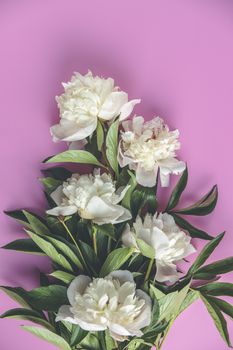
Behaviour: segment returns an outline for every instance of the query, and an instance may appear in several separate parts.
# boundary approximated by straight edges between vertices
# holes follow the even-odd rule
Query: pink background
[[[196,199],[215,183],[219,184],[220,198],[216,211],[208,218],[192,220],[214,235],[226,229],[228,233],[213,257],[216,259],[231,255],[233,242],[232,187],[232,159],[233,139],[232,135],[233,99],[233,0],[138,0],[103,1],[51,0],[44,1],[0,0],[0,32],[1,52],[0,56],[1,156],[1,191],[0,200],[1,210],[24,207],[42,210],[46,206],[38,179],[40,175],[41,159],[65,149],[63,144],[53,144],[49,134],[49,126],[57,121],[57,111],[54,96],[62,92],[61,81],[67,81],[74,70],[85,73],[89,67],[96,74],[114,77],[119,86],[129,92],[130,98],[142,97],[142,104],[136,108],[136,112],[148,118],[158,114],[166,120],[170,126],[180,128],[182,147],[180,158],[188,161],[190,173],[189,185],[184,200]],[[182,315],[176,322],[164,346],[164,350],[227,350],[202,304],[198,302]],[[45,272],[49,271],[49,264],[45,258],[25,255],[1,250],[0,257],[0,284],[31,288],[37,286],[38,268]],[[12,320],[0,320],[0,350],[56,349],[51,345],[46,344],[19,328],[23,322]],[[12,220],[2,215],[0,245],[22,236],[22,229]],[[0,312],[17,305],[1,292]],[[232,275],[225,275],[225,280],[232,281]],[[232,324],[229,329],[233,333]]]

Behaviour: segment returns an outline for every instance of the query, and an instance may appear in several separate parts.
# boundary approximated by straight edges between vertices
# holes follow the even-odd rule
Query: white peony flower
[[[176,263],[188,256],[196,251],[192,244],[190,243],[191,237],[189,236],[177,226],[172,216],[166,213],[160,213],[153,216],[149,214],[145,215],[144,223],[138,215],[132,229],[127,225],[122,237],[122,241],[125,246],[134,246],[136,251],[140,252],[136,239],[142,240],[147,244],[154,249],[154,255],[156,266],[156,274],[155,279],[160,282],[176,282],[179,278]]]
[[[176,152],[180,147],[180,143],[178,142],[179,130],[170,131],[167,125],[164,124],[163,120],[157,117],[145,123],[143,117],[134,117],[133,119],[123,122],[123,126],[124,130],[121,134],[121,140],[119,145],[118,160],[121,167],[129,166],[130,169],[135,170],[137,182],[143,186],[148,187],[153,187],[156,183],[158,168],[160,172],[161,185],[166,188],[169,184],[169,174],[180,174],[186,167],[185,163],[176,159]]]
[[[112,223],[113,224],[122,222],[131,219],[131,215],[129,211],[122,206],[118,204],[123,198],[129,187],[130,186],[120,187],[116,192],[115,184],[107,173],[100,174],[100,170],[96,169],[93,174],[84,175],[74,174],[54,191],[51,196],[57,205],[58,206],[47,211],[47,214],[58,216],[62,215],[63,216],[71,215],[77,212],[82,218],[91,220],[95,223],[100,225],[108,223]]]
[[[64,320],[78,325],[83,329],[89,331],[102,331],[109,329],[111,336],[118,341],[124,341],[129,336],[143,336],[141,329],[150,324],[151,320],[151,298],[144,292],[136,288],[132,274],[128,271],[119,270],[113,272],[105,278],[97,278],[92,280],[89,277],[81,275],[75,278],[70,285],[67,292],[68,298],[70,305],[64,305],[59,309],[56,321]]]
[[[54,141],[62,140],[70,142],[82,140],[91,135],[96,130],[98,118],[104,121],[108,121],[112,120],[118,116],[120,116],[120,120],[123,120],[129,116],[136,104],[141,101],[138,99],[128,101],[128,95],[114,86],[114,81],[112,78],[104,79],[97,76],[94,78],[90,71],[84,76],[79,73],[74,74],[70,82],[63,84],[65,92],[60,96],[56,97],[61,117],[60,123],[51,127],[51,132]]]

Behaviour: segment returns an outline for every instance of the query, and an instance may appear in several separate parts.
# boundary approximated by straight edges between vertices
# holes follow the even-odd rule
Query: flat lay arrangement
[[[5,213],[22,224],[26,238],[16,240],[3,247],[5,249],[46,256],[51,259],[51,271],[46,275],[41,273],[39,277],[39,287],[29,291],[19,287],[1,286],[2,290],[21,306],[5,312],[1,317],[21,319],[35,324],[21,326],[26,330],[64,350],[82,349],[87,350],[148,350],[154,347],[158,350],[162,349],[166,337],[176,318],[198,299],[201,299],[224,341],[231,347],[226,321],[233,316],[233,306],[222,297],[233,297],[233,284],[221,280],[223,274],[233,271],[233,256],[209,263],[208,259],[224,238],[225,231],[214,237],[201,229],[193,226],[189,221],[190,216],[206,216],[214,210],[218,199],[218,190],[216,184],[201,198],[187,206],[182,206],[182,196],[188,182],[188,163],[178,158],[177,152],[180,148],[179,131],[170,129],[161,117],[146,118],[135,115],[134,110],[140,99],[129,100],[128,94],[116,87],[113,79],[94,76],[90,71],[84,75],[76,72],[68,83],[63,83],[64,93],[56,98],[60,116],[60,121],[49,129],[54,142],[67,142],[67,150],[44,160],[43,175],[40,179],[48,205],[42,217],[28,210],[18,209]],[[170,177],[177,177],[176,185],[172,187],[170,197],[163,208],[160,187],[170,187]],[[206,241],[204,247],[199,251],[194,247],[197,239]]]

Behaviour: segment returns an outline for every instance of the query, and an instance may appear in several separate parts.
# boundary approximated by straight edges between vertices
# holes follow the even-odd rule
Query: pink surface
[[[62,91],[60,82],[68,80],[74,70],[85,73],[89,67],[96,74],[114,77],[121,88],[129,92],[130,98],[142,97],[142,104],[136,108],[136,113],[142,113],[148,119],[157,114],[166,119],[169,125],[180,129],[182,145],[181,158],[188,161],[190,173],[189,185],[184,199],[197,198],[213,184],[218,182],[220,193],[219,203],[215,212],[210,217],[192,220],[214,234],[226,229],[228,233],[215,255],[215,259],[231,255],[233,242],[232,199],[232,159],[233,139],[232,135],[233,97],[233,4],[231,0],[194,0],[100,1],[54,0],[40,1],[0,0],[0,31],[1,53],[0,57],[1,145],[1,193],[0,200],[1,210],[22,207],[44,210],[45,204],[40,185],[37,179],[40,174],[41,160],[64,149],[64,145],[53,144],[49,132],[49,126],[57,120],[57,111],[54,97]],[[164,346],[164,350],[227,350],[201,303],[196,303],[177,320]],[[50,269],[46,259],[1,250],[0,255],[0,284],[30,288],[36,286],[38,269],[46,272]],[[22,322],[13,320],[0,320],[0,350],[56,349],[20,329]],[[2,214],[0,244],[2,245],[23,235],[20,226]],[[0,312],[17,305],[1,292]],[[224,280],[233,280],[229,274]]]

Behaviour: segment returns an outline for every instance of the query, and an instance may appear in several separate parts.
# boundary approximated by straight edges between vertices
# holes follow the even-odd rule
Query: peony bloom
[[[114,86],[114,81],[112,78],[104,79],[97,76],[95,78],[90,71],[84,76],[79,73],[74,74],[70,82],[63,84],[65,92],[60,96],[56,97],[57,102],[60,110],[60,123],[51,127],[51,132],[54,141],[62,140],[70,142],[82,140],[91,135],[96,130],[98,118],[104,121],[110,121],[120,115],[120,120],[123,120],[129,116],[136,104],[140,102],[139,99],[128,101],[128,95]]]
[[[121,134],[121,140],[119,145],[118,160],[121,167],[129,166],[130,169],[135,170],[137,182],[143,186],[148,187],[153,187],[156,183],[158,168],[159,170],[161,183],[163,187],[167,187],[169,184],[169,174],[180,174],[186,167],[185,163],[176,159],[176,152],[180,147],[180,143],[178,142],[179,130],[169,131],[168,126],[164,124],[163,120],[158,117],[144,123],[144,117],[134,117],[133,120],[123,122],[123,127],[124,131]]]
[[[155,279],[160,282],[176,282],[179,278],[176,263],[188,256],[196,251],[190,242],[191,238],[177,226],[172,216],[166,213],[160,213],[153,216],[149,214],[145,215],[144,223],[138,215],[132,229],[128,224],[122,236],[122,241],[125,246],[135,246],[136,251],[140,252],[137,242],[137,239],[142,240],[148,245],[154,249],[154,255],[156,266],[156,274]]]
[[[131,215],[128,210],[118,204],[123,198],[129,187],[130,186],[120,187],[116,192],[115,184],[107,173],[100,174],[100,169],[94,171],[93,176],[92,174],[84,175],[74,174],[55,190],[51,195],[51,196],[57,205],[58,206],[47,211],[47,214],[58,216],[62,215],[63,216],[71,215],[77,212],[82,218],[91,220],[95,223],[100,225],[108,223],[116,224],[131,219]]]
[[[143,336],[141,329],[150,324],[151,318],[151,298],[144,292],[136,288],[132,274],[128,271],[119,270],[113,272],[105,278],[97,278],[93,280],[89,277],[81,275],[75,278],[70,285],[67,292],[68,298],[70,305],[64,305],[59,309],[56,321],[67,321],[78,325],[83,329],[89,331],[102,331],[109,329],[111,336],[118,341],[124,341],[129,336]]]

